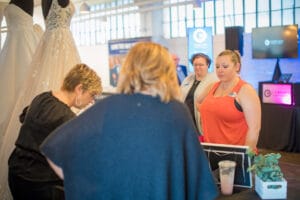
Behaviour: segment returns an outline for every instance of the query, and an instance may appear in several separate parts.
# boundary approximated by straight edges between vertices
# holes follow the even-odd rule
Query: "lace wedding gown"
[[[33,25],[33,21],[32,16],[27,13],[17,6],[13,4],[8,4],[4,10],[4,14],[7,24],[7,36],[4,45],[0,54],[0,92],[1,96],[0,107],[0,146],[1,144],[2,138],[10,117],[18,95],[26,77],[27,77],[29,70],[29,65],[32,59],[32,56],[35,51],[37,45],[40,38],[38,32],[34,31],[36,30]]]
[[[75,8],[71,0],[67,7],[63,8],[58,4],[57,0],[53,0],[52,4],[45,22],[46,26],[46,29],[35,52],[31,65],[31,73],[25,83],[22,91],[19,96],[7,129],[4,136],[3,143],[0,150],[0,163],[1,167],[0,178],[0,199],[4,199],[10,196],[9,190],[7,184],[8,171],[7,160],[14,147],[14,143],[18,135],[20,123],[18,118],[24,107],[28,105],[35,96],[43,91],[54,90],[59,89],[65,75],[74,65],[80,62],[80,58],[70,29],[70,22],[75,10]]]

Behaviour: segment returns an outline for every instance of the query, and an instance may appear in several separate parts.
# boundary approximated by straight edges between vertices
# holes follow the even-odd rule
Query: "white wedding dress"
[[[40,38],[40,34],[34,30],[36,30],[33,25],[33,20],[32,16],[27,13],[17,6],[13,4],[9,4],[5,7],[4,14],[7,25],[7,36],[4,45],[0,54],[0,92],[1,96],[0,107],[0,146],[2,139],[3,135],[11,115],[12,110],[16,102],[17,97],[20,91],[21,86],[23,85],[24,81],[28,74],[29,70],[29,65],[32,60],[32,56],[34,53],[37,45]]]
[[[35,96],[43,91],[56,90],[61,86],[63,79],[66,74],[75,64],[80,63],[80,58],[70,28],[70,22],[75,10],[73,3],[71,1],[67,7],[63,8],[58,4],[57,0],[53,0],[52,4],[45,22],[46,26],[46,29],[39,43],[31,63],[31,72],[28,79],[26,80],[22,91],[19,96],[7,129],[4,136],[3,143],[0,149],[0,163],[1,167],[0,176],[0,199],[3,199],[1,192],[6,196],[10,195],[7,183],[8,171],[7,161],[14,147],[14,143],[18,135],[20,126],[19,117],[24,107],[28,105]]]

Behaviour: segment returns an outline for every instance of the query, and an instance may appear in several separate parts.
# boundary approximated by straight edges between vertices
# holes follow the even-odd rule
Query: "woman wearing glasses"
[[[193,120],[198,130],[198,134],[202,135],[201,134],[200,119],[199,111],[198,113],[196,106],[197,97],[202,94],[205,88],[212,83],[217,81],[217,76],[213,73],[209,73],[208,70],[210,66],[211,62],[211,60],[206,54],[200,53],[195,53],[190,60],[194,68],[194,73],[191,74],[187,77],[186,77],[181,85],[182,99],[184,102],[188,107],[192,115]]]
[[[20,116],[21,126],[17,140],[15,144],[15,148],[9,159],[9,186],[14,199],[41,199],[45,200],[56,199],[64,199],[63,186],[63,182],[54,172],[47,163],[46,159],[39,150],[39,146],[49,134],[59,126],[75,117],[75,113],[71,109],[72,106],[80,110],[94,101],[94,97],[100,94],[102,90],[101,81],[96,72],[84,64],[76,64],[69,72],[64,79],[61,89],[57,91],[49,91],[41,93],[34,98],[29,106],[25,108],[23,112]]]

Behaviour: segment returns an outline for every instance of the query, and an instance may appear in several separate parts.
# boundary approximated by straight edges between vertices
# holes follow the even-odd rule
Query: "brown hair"
[[[168,52],[166,48],[158,44],[151,42],[141,42],[132,47],[128,53],[121,68],[117,89],[121,93],[129,94],[146,91],[149,92],[153,96],[159,96],[163,102],[168,102],[173,99],[180,99],[180,89],[177,80],[176,72],[176,68],[173,60],[170,53]]]
[[[191,64],[193,65],[194,64],[194,60],[198,58],[204,58],[205,59],[209,69],[211,62],[211,60],[208,55],[207,55],[203,53],[196,53],[194,54],[193,54],[190,60]]]
[[[88,91],[89,92],[93,95],[98,95],[102,93],[102,89],[101,80],[100,78],[94,70],[89,67],[85,64],[81,63],[82,64],[76,64],[68,73],[64,79],[61,89],[67,91],[72,92],[78,84],[82,84],[82,87],[84,91]]]

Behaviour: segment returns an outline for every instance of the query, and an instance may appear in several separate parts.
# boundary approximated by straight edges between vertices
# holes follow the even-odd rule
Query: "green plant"
[[[269,182],[282,181],[283,177],[283,174],[279,165],[279,159],[281,158],[281,154],[279,153],[271,153],[263,155],[261,154],[255,155],[255,153],[253,152],[248,152],[249,155],[252,160],[253,164],[248,168],[248,171],[252,171],[261,179],[266,182]]]

